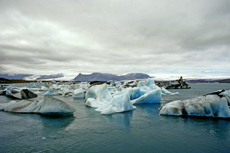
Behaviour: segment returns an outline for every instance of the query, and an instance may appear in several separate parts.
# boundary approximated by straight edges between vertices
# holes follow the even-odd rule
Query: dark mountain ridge
[[[74,81],[102,81],[117,80],[115,81],[127,80],[144,79],[150,78],[150,76],[146,74],[142,73],[131,73],[124,75],[118,75],[107,73],[94,73],[87,75],[79,73],[74,79]]]

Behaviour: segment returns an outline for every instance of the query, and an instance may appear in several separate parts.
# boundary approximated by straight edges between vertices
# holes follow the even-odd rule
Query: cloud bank
[[[230,50],[230,1],[226,0],[213,0],[191,1],[187,0],[157,1],[148,0],[144,1],[98,0],[93,1],[85,0],[51,0],[47,1],[43,0],[23,0],[19,1],[15,0],[0,0],[0,13],[0,73],[48,74],[61,73],[74,77],[79,73],[103,72],[121,74],[132,72],[140,72],[147,73],[151,75],[181,75],[194,76],[198,74],[205,76],[229,76],[230,72],[229,64]]]

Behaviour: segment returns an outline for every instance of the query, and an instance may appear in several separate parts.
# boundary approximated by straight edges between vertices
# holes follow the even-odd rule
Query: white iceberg
[[[44,95],[51,96],[55,96],[63,94],[54,89],[49,89]]]
[[[44,99],[40,100],[36,99],[32,101],[28,100],[22,100],[18,102],[14,101],[11,101],[7,103],[4,103],[0,104],[0,110],[9,111],[7,112],[24,113],[36,113],[48,116],[66,116],[73,115],[74,111],[75,113],[75,108],[69,105],[65,102],[61,100],[48,96],[44,96]]]
[[[162,94],[167,95],[179,95],[179,93],[177,92],[173,93],[169,91],[163,87],[161,89]]]
[[[160,103],[161,101],[161,90],[159,89],[154,89],[156,90],[152,90],[148,92],[136,99],[132,100],[132,103],[135,104],[150,103]]]
[[[101,111],[101,114],[110,114],[119,112],[123,112],[132,110],[136,108],[137,107],[133,106],[131,101],[130,100],[130,93],[131,92],[127,91],[123,94],[119,95],[115,95],[112,100],[111,100],[107,106],[101,107],[95,110],[97,111]]]
[[[13,89],[7,88],[6,90],[6,94],[5,92],[6,96],[7,96],[19,99],[25,99],[34,98],[38,96],[33,92],[27,89]]]
[[[85,90],[81,89],[75,89],[73,93],[73,98],[84,98],[85,96]]]
[[[229,118],[230,116],[230,110],[228,104],[228,100],[225,96],[221,96],[213,94],[208,95],[202,96],[196,98],[185,100],[179,100],[168,103],[164,106],[158,109],[160,110],[159,114],[161,115],[165,115],[184,116],[197,116],[210,117],[214,117]]]
[[[47,91],[49,89],[47,87],[43,86],[41,86],[39,90],[40,91]]]
[[[72,96],[73,94],[73,90],[71,89],[65,89],[62,95],[63,96]]]
[[[112,97],[111,93],[109,92],[107,84],[103,84],[101,85],[96,85],[87,90],[85,98],[86,98],[86,105],[90,107],[95,107],[96,109],[96,111],[100,111],[102,115],[103,114],[112,114],[112,113],[128,111],[135,109],[135,106],[133,106],[130,100],[130,96],[131,92],[130,90],[125,90],[119,93],[115,92],[117,93]]]
[[[31,88],[36,88],[37,87],[35,83],[33,82],[31,82],[31,84],[30,82],[28,86]]]
[[[112,96],[109,91],[107,85],[108,84],[104,84],[100,85],[97,85],[93,86],[87,90],[85,97],[86,101],[86,105],[90,107],[99,107],[105,105],[111,101],[112,100]]]

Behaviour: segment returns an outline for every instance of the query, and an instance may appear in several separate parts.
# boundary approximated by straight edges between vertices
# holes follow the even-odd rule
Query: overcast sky
[[[181,75],[194,76],[198,75],[209,76],[230,76],[230,0],[162,0],[158,1],[154,0],[19,0],[0,0],[0,73],[51,74],[62,73],[67,76],[75,76],[79,73],[103,72],[121,74],[133,72],[139,72],[146,73],[152,76],[163,75],[167,76],[172,75]]]

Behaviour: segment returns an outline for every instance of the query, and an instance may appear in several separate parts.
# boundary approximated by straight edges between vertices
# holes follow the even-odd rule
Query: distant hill
[[[141,79],[145,79],[150,78],[150,76],[146,74],[142,73],[130,73],[126,75],[118,75],[107,73],[94,73],[87,75],[79,73],[79,75],[73,79],[75,80],[73,81],[102,81],[115,80],[119,81],[124,80],[130,80]]]
[[[48,75],[42,75],[38,78],[36,79],[38,80],[47,79],[51,79],[64,77],[64,76],[61,72],[60,74]]]
[[[14,75],[8,74],[0,74],[0,78],[2,78],[10,80],[39,80],[52,79],[64,77],[64,76],[61,72],[60,74],[46,75],[41,75],[25,74],[12,74]]]
[[[8,74],[0,74],[0,78],[2,78],[12,80],[24,80],[25,77],[29,77],[34,75],[31,74],[12,74],[14,75]]]

